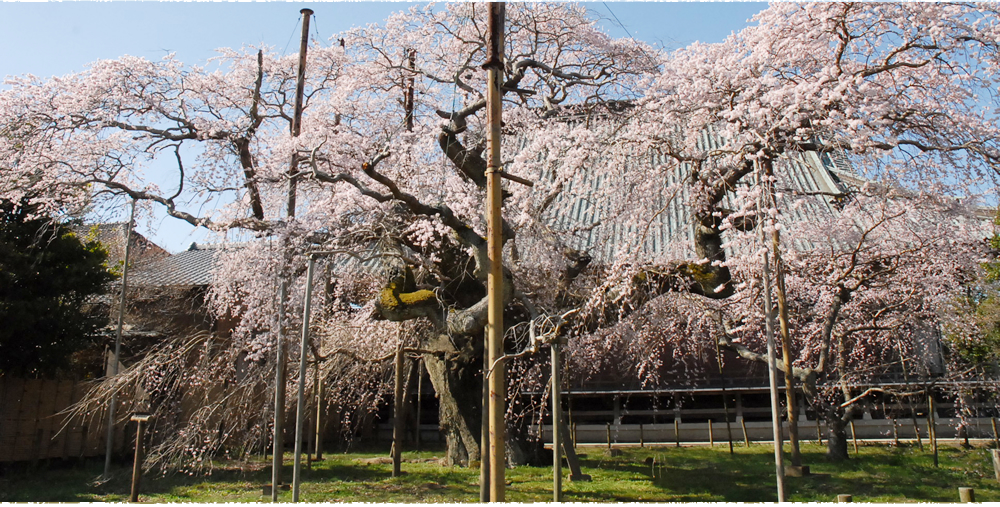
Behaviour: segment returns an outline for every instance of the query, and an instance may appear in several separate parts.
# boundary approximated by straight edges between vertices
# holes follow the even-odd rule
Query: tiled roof
[[[632,157],[627,163],[634,165],[634,171],[644,171],[653,166],[674,167],[666,176],[663,186],[680,184],[676,193],[668,195],[664,193],[644,196],[641,203],[648,213],[631,212],[629,216],[608,216],[608,205],[601,202],[600,191],[605,177],[600,170],[601,164],[595,163],[578,171],[542,217],[548,226],[558,231],[573,231],[567,245],[588,253],[599,263],[610,263],[620,252],[637,251],[654,263],[693,257],[694,234],[690,207],[690,185],[681,184],[690,176],[691,168],[688,163],[676,165],[666,157],[652,152],[642,156]],[[815,152],[795,153],[776,161],[775,170],[779,187],[807,193],[838,193],[845,189],[839,177],[853,174],[849,162],[842,153],[824,157]],[[831,197],[817,195],[806,198],[786,194],[778,199],[786,221],[801,222],[814,220],[819,216],[829,216],[837,214]],[[700,146],[706,149],[717,149],[722,146],[718,136],[711,132],[705,132],[700,139]],[[796,239],[794,248],[807,251],[811,246]],[[721,205],[726,208],[735,208],[729,194]],[[541,174],[539,180],[552,179],[552,174]],[[643,239],[640,245],[635,242],[640,235]]]
[[[206,286],[212,282],[216,253],[219,245],[192,243],[191,247],[187,250],[164,258],[137,269],[130,277],[130,284],[134,283],[137,286],[152,286],[156,287],[177,286]]]
[[[108,252],[107,265],[113,266],[121,263],[125,255],[125,236],[126,226],[126,222],[113,223],[87,224],[70,227],[82,242],[99,241]],[[132,246],[130,254],[132,267],[140,266],[169,256],[168,252],[133,229],[131,236]]]

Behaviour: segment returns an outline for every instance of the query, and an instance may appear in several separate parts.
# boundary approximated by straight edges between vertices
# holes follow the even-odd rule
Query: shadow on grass
[[[734,455],[719,447],[628,449],[623,456],[609,457],[594,451],[581,460],[584,473],[593,475],[593,482],[563,482],[564,500],[598,502],[759,502],[776,500],[773,453],[769,446],[738,447]],[[852,494],[856,502],[957,502],[957,486],[975,487],[978,501],[1000,500],[1000,488],[994,479],[988,449],[965,450],[942,446],[939,467],[935,468],[929,449],[923,452],[911,447],[862,446],[860,455],[842,463],[827,463],[822,446],[808,444],[803,446],[804,463],[811,466],[813,476],[787,479],[791,501],[833,501],[837,494]],[[371,458],[386,455],[383,449],[367,453],[327,454],[327,459],[303,470],[301,500],[309,502],[474,502],[478,500],[478,469],[439,466],[435,452],[404,453],[403,475],[391,478],[391,463],[367,461]],[[103,462],[93,461],[75,466],[4,471],[0,479],[0,502],[67,502],[128,501],[131,468],[124,462],[115,467],[112,479],[100,485],[93,482],[103,470]],[[256,460],[250,463],[224,462],[210,476],[150,473],[142,480],[141,500],[156,502],[201,502],[268,501],[261,493],[262,486],[271,481],[268,461]],[[508,471],[507,501],[535,502],[551,500],[551,469],[539,467],[519,467]],[[291,459],[287,459],[282,478],[288,483],[292,479]],[[278,499],[290,502],[291,493],[282,491]]]

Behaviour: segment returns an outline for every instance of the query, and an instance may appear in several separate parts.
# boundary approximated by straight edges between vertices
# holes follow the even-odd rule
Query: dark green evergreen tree
[[[0,373],[23,376],[52,376],[69,367],[71,354],[99,343],[99,329],[107,323],[107,313],[93,310],[95,300],[115,277],[106,266],[107,252],[98,242],[82,243],[69,227],[45,217],[32,217],[32,205],[28,201],[14,202],[0,199]]]

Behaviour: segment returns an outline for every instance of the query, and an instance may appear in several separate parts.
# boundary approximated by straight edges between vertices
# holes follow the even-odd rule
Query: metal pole
[[[560,445],[564,437],[560,429],[562,417],[562,413],[560,393],[561,387],[560,360],[559,345],[556,343],[551,343],[551,351],[552,373],[551,375],[552,393],[553,463],[553,502],[561,502],[561,482],[562,478],[561,465],[561,453]]]
[[[310,255],[307,269],[306,284],[300,344],[300,354],[296,418],[296,430],[293,472],[293,502],[298,502],[300,489],[301,475],[301,459],[305,413],[305,393],[307,345],[309,336],[309,322],[311,307],[311,293],[315,261],[314,257]]]
[[[763,287],[765,326],[767,349],[770,398],[771,403],[773,436],[778,498],[778,502],[785,502],[785,482],[783,462],[780,410],[778,398],[777,381],[777,373],[772,310],[769,256],[766,248],[763,252]],[[766,245],[766,231],[762,229],[763,239]],[[758,175],[758,184],[762,184],[762,178]]]
[[[488,289],[488,322],[487,329],[489,345],[488,351],[490,368],[489,374],[490,466],[490,502],[505,502],[505,399],[506,391],[505,366],[503,360],[503,293],[501,191],[500,171],[502,171],[500,154],[501,144],[501,94],[500,86],[503,69],[503,40],[505,3],[489,3],[487,59],[483,66],[488,72],[487,107],[487,122],[489,126],[489,155],[487,173],[487,232],[488,256],[490,263],[487,283]]]
[[[131,246],[131,232],[134,223],[135,207],[135,199],[132,198],[129,222],[126,227],[125,238],[125,248],[122,277],[122,289],[120,295],[114,357],[111,372],[112,378],[118,375],[119,371],[120,354],[127,286]],[[114,439],[114,425],[116,405],[116,390],[112,390],[108,411],[106,447],[105,465],[103,477],[106,480],[110,478],[110,470]]]

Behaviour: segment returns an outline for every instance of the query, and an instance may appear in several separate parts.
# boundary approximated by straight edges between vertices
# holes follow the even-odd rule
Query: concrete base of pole
[[[972,503],[976,501],[974,493],[974,489],[970,487],[959,487],[958,490],[959,492],[960,502],[965,503]]]
[[[850,503],[854,500],[852,500],[852,495],[848,494],[841,494],[837,495],[837,503]]]

